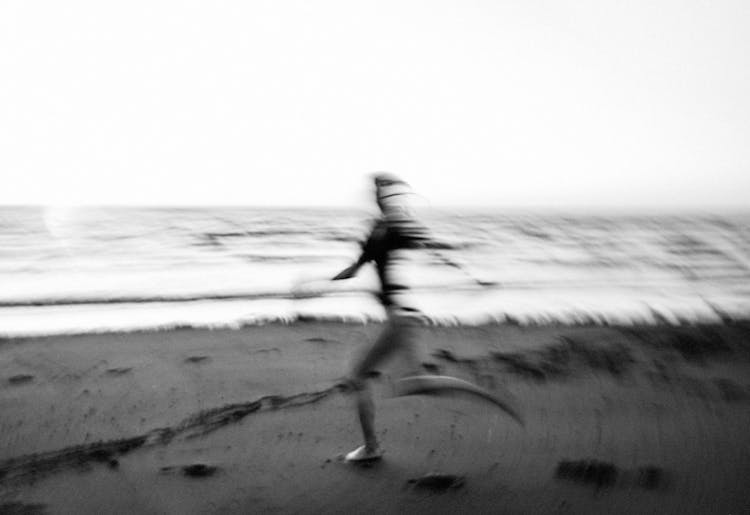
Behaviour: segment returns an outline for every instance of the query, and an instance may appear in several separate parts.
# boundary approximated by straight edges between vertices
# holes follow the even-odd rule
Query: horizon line
[[[686,213],[692,214],[703,213],[739,214],[750,213],[750,208],[746,205],[696,205],[674,206],[644,205],[640,206],[628,205],[562,205],[540,204],[533,205],[513,204],[502,205],[494,204],[443,204],[438,203],[427,206],[418,206],[414,211],[437,211],[447,209],[465,211],[526,212],[567,213],[565,212],[582,213],[644,214],[653,213],[675,214]],[[257,209],[280,210],[291,209],[320,210],[344,210],[367,211],[376,210],[375,206],[363,206],[356,204],[281,204],[274,205],[223,203],[100,203],[78,203],[74,204],[54,203],[0,203],[0,209],[44,209],[48,208],[73,209],[104,209],[111,208],[134,209]]]

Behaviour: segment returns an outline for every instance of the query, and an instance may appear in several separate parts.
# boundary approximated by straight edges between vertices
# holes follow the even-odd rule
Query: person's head
[[[409,185],[406,182],[392,174],[385,172],[376,172],[373,176],[375,191],[376,202],[382,213],[387,215],[406,209],[406,197],[410,191]]]

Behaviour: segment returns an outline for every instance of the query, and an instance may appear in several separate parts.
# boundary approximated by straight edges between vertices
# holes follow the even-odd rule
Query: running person
[[[351,372],[350,380],[356,396],[356,404],[365,444],[345,456],[347,461],[361,461],[379,458],[382,453],[374,430],[374,415],[375,411],[372,393],[367,383],[367,377],[374,368],[396,351],[403,351],[413,374],[418,374],[418,362],[413,342],[412,322],[403,306],[398,303],[398,291],[404,287],[394,283],[393,270],[394,252],[401,249],[418,248],[426,241],[425,233],[410,221],[403,210],[400,196],[405,194],[406,183],[389,174],[379,174],[374,177],[376,202],[382,215],[375,223],[356,262],[335,276],[332,280],[341,280],[353,277],[363,265],[371,261],[375,263],[381,287],[380,300],[386,311],[387,319],[384,330],[373,345],[365,350],[356,361]]]
[[[371,261],[375,264],[381,287],[380,300],[385,309],[387,317],[384,329],[375,342],[357,358],[350,375],[350,383],[355,393],[357,410],[365,444],[344,456],[347,461],[365,461],[381,458],[382,452],[374,430],[375,409],[372,393],[367,382],[368,377],[374,368],[397,351],[401,351],[407,361],[411,375],[397,382],[397,394],[404,395],[449,390],[458,390],[474,394],[494,402],[520,420],[512,406],[483,389],[461,379],[444,376],[420,375],[420,367],[414,342],[415,321],[414,310],[402,305],[399,291],[405,288],[395,281],[393,266],[397,258],[397,251],[407,249],[430,248],[426,231],[414,222],[404,208],[403,195],[408,194],[408,184],[390,174],[378,174],[374,177],[376,201],[381,212],[362,248],[359,258],[351,265],[335,276],[332,280],[341,280],[353,277],[363,265]],[[441,256],[444,261],[452,266],[459,266],[446,258]]]

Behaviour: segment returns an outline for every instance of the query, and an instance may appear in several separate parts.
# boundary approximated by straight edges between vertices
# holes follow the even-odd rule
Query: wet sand
[[[382,462],[366,467],[344,464],[339,456],[360,444],[359,429],[343,376],[359,345],[374,338],[380,326],[321,322],[277,324],[233,330],[198,330],[0,340],[0,513],[394,513],[750,513],[750,325],[629,327],[423,327],[419,333],[426,372],[451,374],[493,388],[505,387],[515,394],[527,420],[524,428],[486,402],[461,395],[392,398],[392,380],[400,372],[396,363],[385,366],[374,380],[378,409],[377,425],[386,454]]]

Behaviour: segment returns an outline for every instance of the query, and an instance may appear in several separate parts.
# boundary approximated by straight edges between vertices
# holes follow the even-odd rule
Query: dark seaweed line
[[[314,404],[337,392],[345,390],[345,385],[337,384],[329,388],[315,392],[306,392],[289,396],[269,395],[256,400],[242,403],[235,403],[202,411],[190,416],[174,426],[154,429],[142,435],[122,439],[103,441],[63,448],[58,450],[21,456],[0,462],[0,483],[33,481],[67,468],[82,468],[92,463],[102,463],[114,468],[118,466],[117,458],[138,449],[160,445],[166,445],[178,437],[189,439],[204,436],[232,423],[238,422],[250,414]]]

